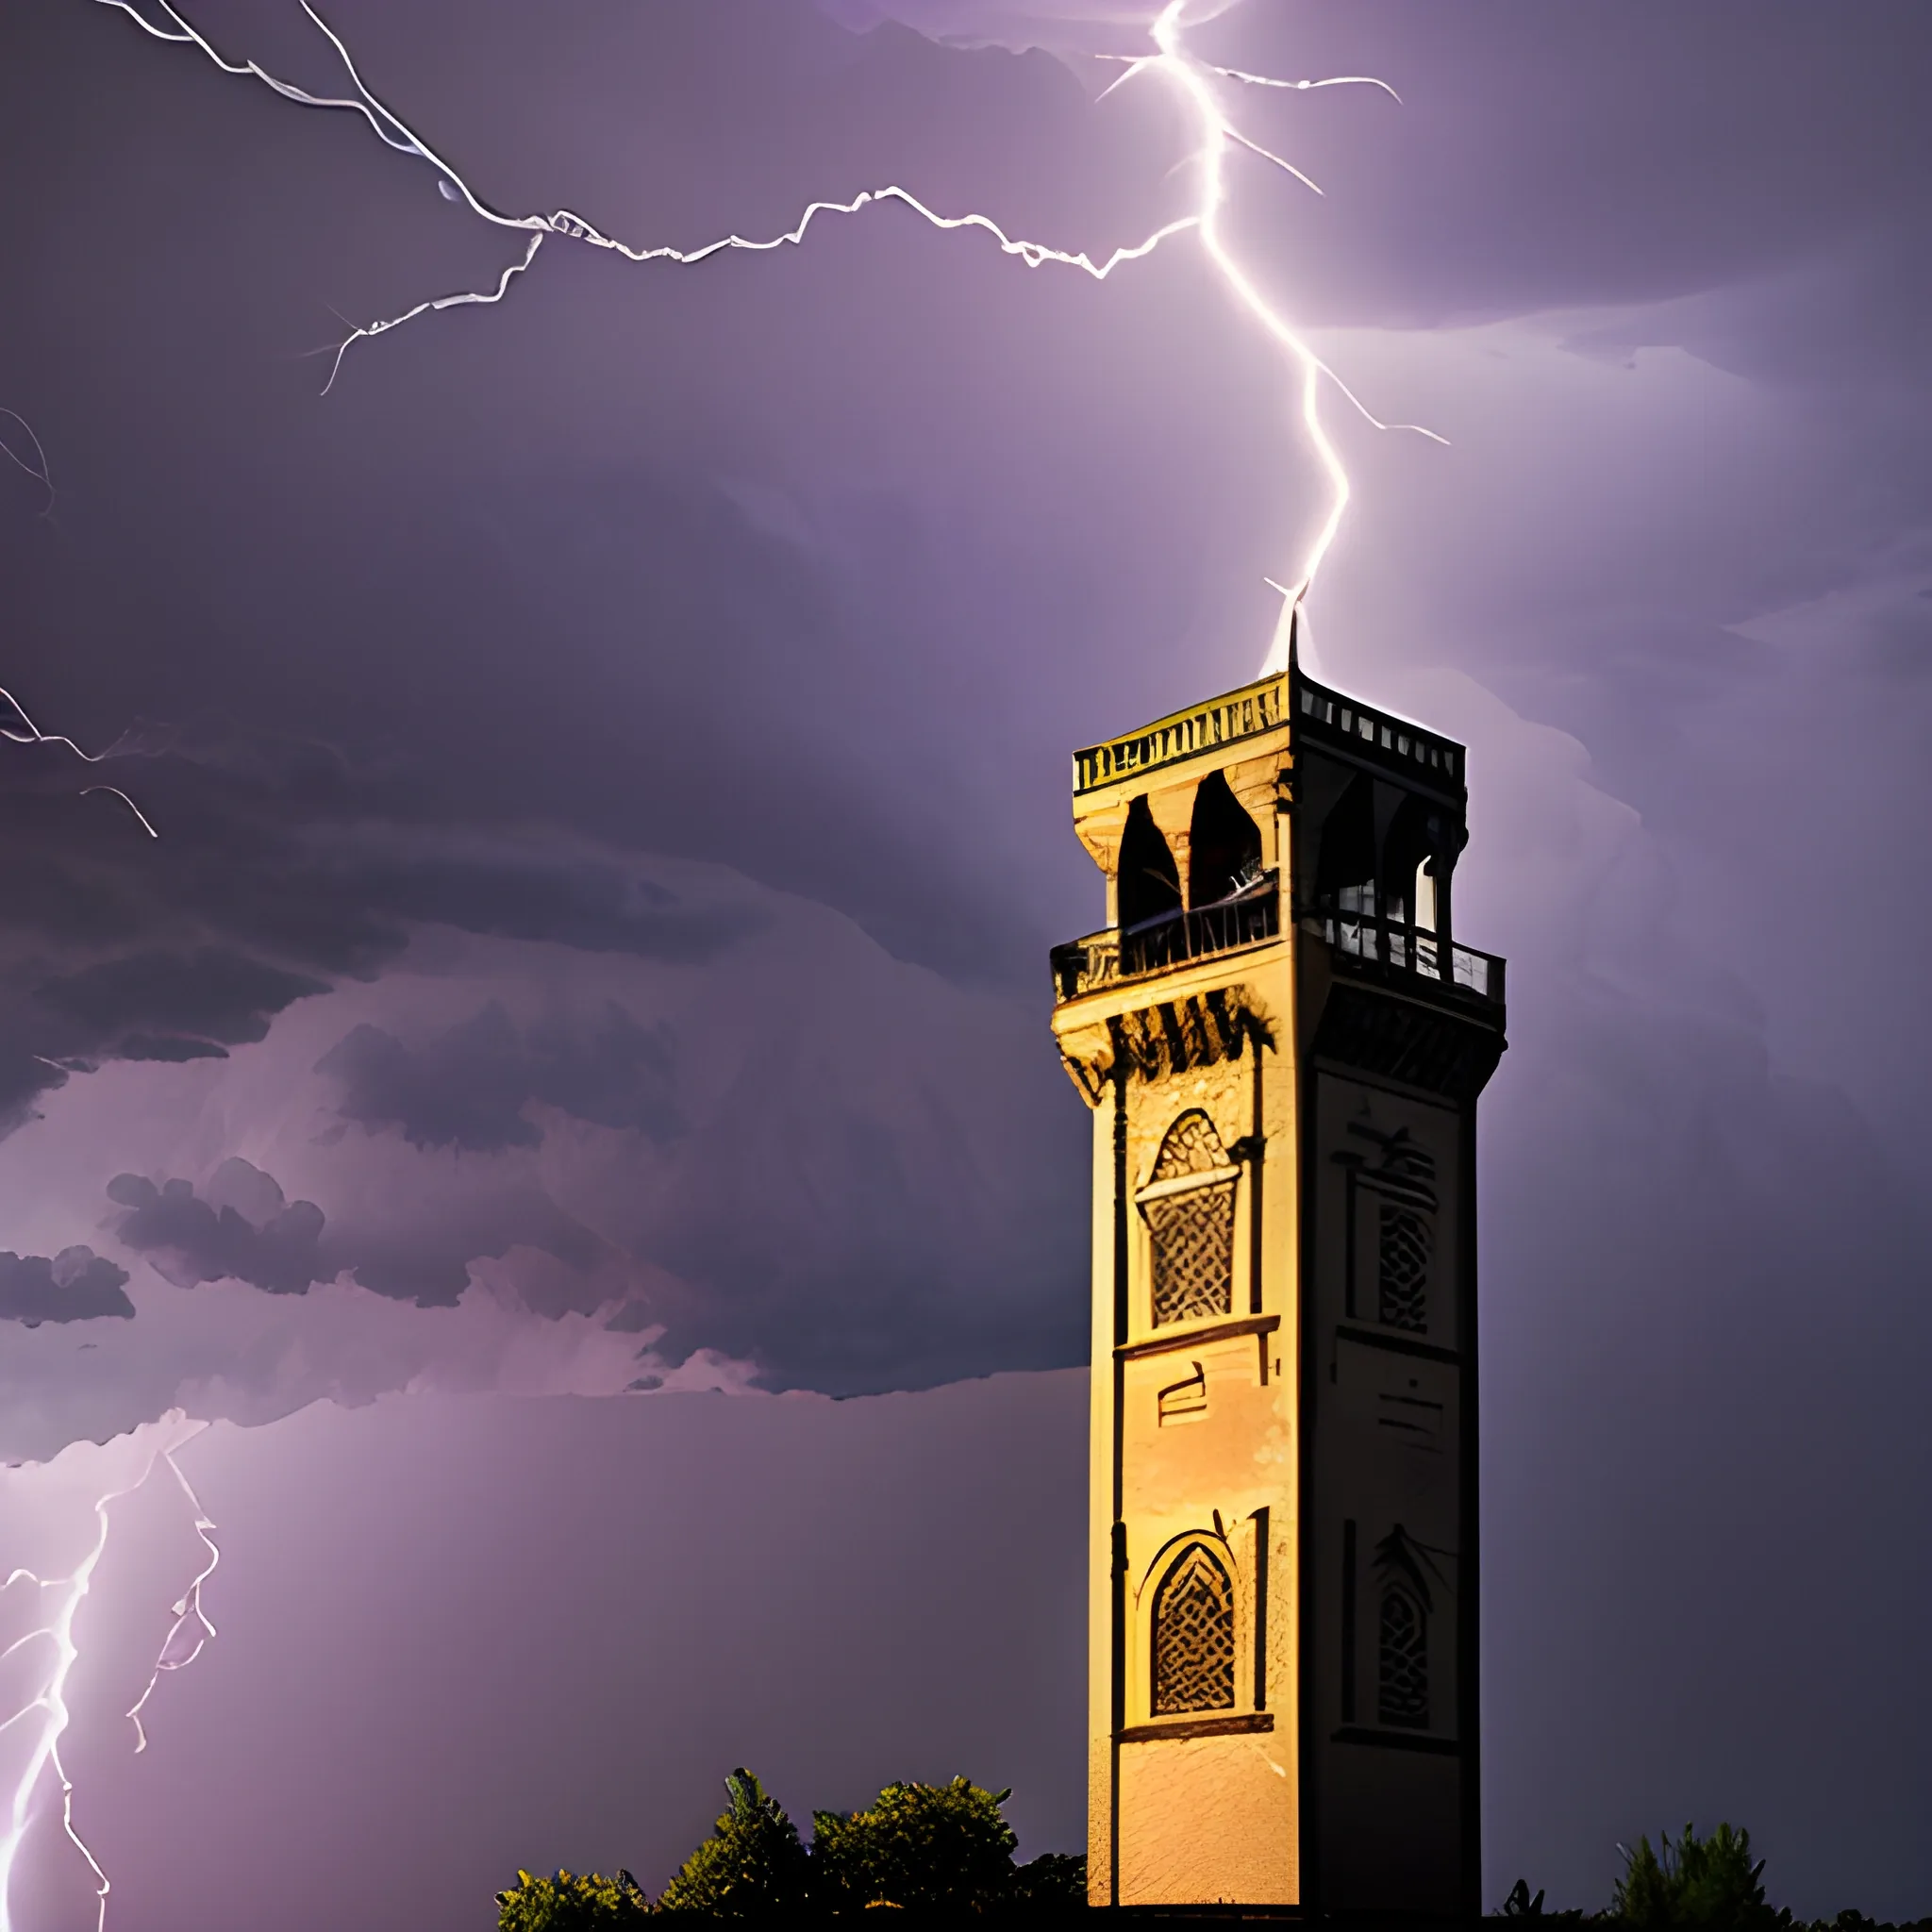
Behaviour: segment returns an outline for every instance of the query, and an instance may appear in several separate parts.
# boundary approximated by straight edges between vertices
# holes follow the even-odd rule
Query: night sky
[[[0,404],[32,425],[55,487],[0,460],[0,679],[40,728],[112,757],[0,742],[0,1456],[58,1463],[0,1484],[10,1544],[73,1561],[102,1441],[178,1407],[218,1424],[182,1453],[225,1532],[209,1653],[158,1692],[142,1758],[118,1722],[195,1562],[179,1500],[145,1491],[84,1622],[74,1766],[124,1928],[482,1924],[515,1867],[627,1863],[659,1886],[748,1759],[797,1815],[908,1774],[1012,1783],[1026,1853],[1079,1840],[1088,1122],[1047,1034],[1046,947],[1099,924],[1100,881],[1067,825],[1068,751],[1254,675],[1324,496],[1283,364],[1183,236],[1101,285],[886,206],[816,225],[803,247],[642,267],[553,238],[502,304],[427,316],[329,360],[346,327],[495,279],[522,253],[351,116],[304,110],[94,0],[23,0],[0,12]],[[1320,198],[1250,155],[1233,165],[1228,239],[1372,409],[1447,437],[1382,436],[1326,401],[1357,495],[1307,608],[1322,675],[1469,742],[1472,842],[1457,874],[1458,935],[1509,958],[1511,1048],[1484,1102],[1482,1175],[1486,1884],[1598,1906],[1635,1835],[1727,1817],[1752,1827],[1778,1904],[1932,1911],[1924,1499],[1931,1474],[1926,821],[1932,803],[1932,20],[1922,5],[1776,0],[1248,0],[1195,30],[1208,58],[1284,77],[1372,73],[1398,90],[1230,91],[1241,127],[1320,182]],[[490,201],[677,248],[788,229],[808,201],[891,184],[1053,245],[1106,253],[1190,207],[1189,131],[1159,84],[1091,57],[1141,49],[1147,11],[1094,0],[334,0],[365,78]],[[324,92],[341,85],[295,0],[207,0],[192,16],[224,51]],[[51,1834],[23,1865],[48,1932],[92,1922],[91,1893]]]

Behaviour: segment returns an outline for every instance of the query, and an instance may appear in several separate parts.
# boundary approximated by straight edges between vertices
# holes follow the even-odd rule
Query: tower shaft
[[[1474,1105],[1504,1046],[1503,962],[1456,944],[1450,926],[1452,868],[1466,837],[1463,748],[1316,685],[1291,670],[1074,757],[1074,827],[1108,879],[1107,928],[1054,951],[1056,1033],[1064,1062],[1093,1113],[1093,1374],[1090,1533],[1090,1894],[1096,1905],[1235,1903],[1452,1917],[1480,1909],[1476,1651]]]

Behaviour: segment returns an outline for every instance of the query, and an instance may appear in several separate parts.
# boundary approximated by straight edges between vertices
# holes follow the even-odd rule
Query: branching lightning
[[[1363,75],[1291,81],[1202,61],[1186,47],[1184,16],[1190,0],[1165,0],[1149,30],[1151,52],[1104,58],[1124,62],[1124,70],[1101,98],[1145,74],[1170,86],[1199,137],[1190,157],[1199,175],[1194,208],[1103,258],[1015,237],[986,214],[942,215],[899,184],[862,191],[845,200],[813,200],[791,230],[758,240],[734,233],[685,251],[669,245],[636,246],[612,238],[569,209],[514,216],[484,202],[456,169],[365,83],[346,44],[308,0],[298,3],[329,44],[351,92],[338,97],[314,93],[276,77],[255,62],[227,59],[169,0],[150,0],[159,21],[147,17],[134,0],[96,0],[125,13],[153,38],[193,46],[225,74],[253,78],[299,106],[357,113],[387,145],[434,169],[441,193],[488,224],[529,235],[521,257],[505,267],[492,286],[428,298],[395,315],[356,326],[334,347],[325,394],[332,388],[351,346],[426,315],[462,306],[491,306],[506,299],[514,281],[532,267],[544,241],[557,236],[617,254],[631,262],[693,266],[728,251],[764,252],[802,244],[819,216],[852,216],[875,204],[897,203],[940,230],[977,229],[1031,269],[1048,265],[1074,269],[1101,282],[1124,264],[1144,259],[1170,240],[1192,231],[1239,308],[1258,324],[1288,360],[1297,383],[1301,421],[1328,487],[1328,509],[1293,578],[1286,585],[1267,580],[1285,599],[1277,640],[1287,637],[1287,619],[1305,598],[1341,525],[1351,494],[1347,473],[1323,422],[1320,406],[1324,378],[1374,428],[1407,430],[1441,443],[1446,440],[1419,425],[1387,423],[1369,410],[1271,301],[1228,247],[1221,228],[1230,152],[1242,150],[1285,172],[1318,194],[1321,189],[1294,164],[1242,134],[1221,105],[1216,83],[1302,92],[1335,86],[1367,86],[1399,98],[1386,81]]]
[[[0,1736],[29,1724],[38,1724],[0,1828],[0,1932],[13,1932],[10,1900],[11,1882],[21,1845],[32,1821],[35,1798],[50,1776],[58,1789],[62,1827],[92,1875],[97,1900],[97,1932],[104,1932],[110,1880],[74,1823],[74,1787],[61,1758],[60,1744],[72,1719],[66,1694],[78,1654],[74,1626],[108,1546],[110,1525],[109,1506],[144,1487],[158,1462],[168,1465],[193,1511],[193,1527],[209,1557],[174,1609],[175,1618],[146,1689],[127,1714],[136,1726],[138,1753],[147,1741],[139,1718],[162,1674],[192,1663],[215,1630],[203,1610],[200,1591],[219,1561],[214,1528],[175,1459],[175,1451],[207,1425],[174,1410],[156,1425],[158,1432],[133,1478],[98,1495],[92,1507],[97,1528],[92,1544],[76,1567],[64,1576],[44,1578],[27,1569],[15,1569],[0,1588],[0,1596],[26,1588],[50,1606],[37,1624],[0,1651],[0,1661],[44,1645],[50,1660],[38,1692],[0,1723]],[[192,1648],[181,1654],[184,1632],[192,1632]]]
[[[0,740],[16,744],[55,744],[65,748],[88,764],[102,763],[102,756],[88,754],[68,736],[42,732],[11,692],[0,687]],[[41,440],[25,418],[9,408],[0,407],[0,415],[13,423],[32,445],[33,460],[26,460],[5,435],[0,435],[0,450],[14,465],[38,481],[48,493],[42,515],[50,515],[56,497],[49,461]],[[151,838],[158,837],[154,827],[132,799],[116,786],[92,785],[82,788],[81,796],[103,793],[121,799]]]
[[[148,1740],[141,1715],[164,1675],[186,1668],[196,1660],[217,1632],[202,1603],[202,1590],[219,1564],[221,1552],[212,1536],[217,1526],[208,1514],[171,1450],[162,1457],[180,1488],[192,1512],[192,1527],[207,1554],[207,1561],[171,1608],[175,1620],[160,1649],[147,1685],[126,1713],[136,1731],[136,1756],[146,1751]]]
[[[41,732],[10,691],[0,687],[0,704],[8,708],[0,711],[0,740],[18,744],[52,744],[61,746],[88,764],[103,763],[106,754],[89,754],[68,736]],[[121,800],[151,839],[159,837],[151,822],[125,791],[111,785],[96,784],[81,788],[82,797],[101,792]]]

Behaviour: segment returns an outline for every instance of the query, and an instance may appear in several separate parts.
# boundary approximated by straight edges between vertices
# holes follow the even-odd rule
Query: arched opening
[[[1223,773],[1215,772],[1203,780],[1196,790],[1191,823],[1189,900],[1191,908],[1222,902],[1259,884],[1261,877],[1261,843],[1259,831],[1251,816],[1235,798]]]
[[[1377,857],[1374,832],[1373,782],[1365,774],[1356,777],[1329,813],[1322,828],[1315,880],[1317,904],[1327,910],[1376,914],[1376,892]]]
[[[1189,1544],[1169,1567],[1157,1590],[1152,1616],[1152,1710],[1156,1717],[1230,1709],[1235,1706],[1236,1621],[1233,1587],[1226,1568],[1205,1543]]]
[[[1122,933],[1179,912],[1183,901],[1175,862],[1164,837],[1154,822],[1144,795],[1131,801],[1120,849],[1117,881],[1117,917]]]
[[[1230,1314],[1232,1307],[1236,1170],[1207,1113],[1192,1108],[1178,1117],[1165,1135],[1153,1174],[1139,1205],[1150,1229],[1152,1251],[1152,1320],[1156,1327],[1185,1320]]]

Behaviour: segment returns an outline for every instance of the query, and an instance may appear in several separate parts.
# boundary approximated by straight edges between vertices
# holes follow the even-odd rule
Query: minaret
[[[1090,1681],[1090,1897],[1098,1906],[1227,1903],[1451,1918],[1479,1913],[1474,1105],[1504,1047],[1504,962],[1454,941],[1451,881],[1466,836],[1464,748],[1290,670],[1074,755],[1074,824],[1107,878],[1107,929],[1054,950],[1057,1041],[1094,1119]]]

